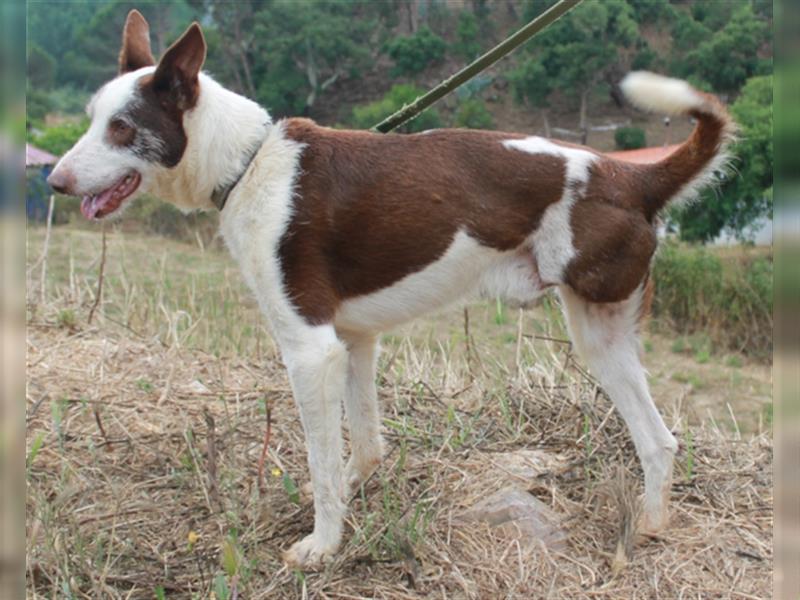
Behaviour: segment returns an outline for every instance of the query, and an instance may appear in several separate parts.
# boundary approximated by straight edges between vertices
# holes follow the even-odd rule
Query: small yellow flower
[[[199,539],[200,536],[194,531],[190,531],[187,536],[188,544],[190,549],[196,544]]]
[[[272,468],[271,472],[274,477],[279,477],[282,475],[282,471],[279,467],[276,467]]]

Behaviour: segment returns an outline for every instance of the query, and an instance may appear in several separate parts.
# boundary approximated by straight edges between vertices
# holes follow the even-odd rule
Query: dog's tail
[[[715,172],[723,168],[728,160],[727,149],[735,137],[736,126],[725,107],[716,97],[697,90],[684,81],[670,78],[644,71],[630,72],[620,84],[622,91],[631,103],[644,110],[672,115],[689,115],[697,120],[697,125],[689,139],[670,155],[658,162],[644,167],[642,186],[645,214],[649,220],[670,201],[693,199],[703,187],[714,180]]]

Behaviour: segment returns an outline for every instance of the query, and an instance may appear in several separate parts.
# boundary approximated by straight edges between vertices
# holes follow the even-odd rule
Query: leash
[[[449,93],[504,57],[582,2],[584,0],[558,0],[560,1],[496,46],[410,104],[405,106],[373,127],[372,130],[382,133],[386,133],[414,118],[437,101]],[[249,156],[242,171],[232,182],[214,189],[210,199],[221,213],[230,194],[242,179],[263,144],[265,137]]]
[[[559,2],[527,24],[493,48],[410,104],[403,107],[373,127],[372,130],[382,133],[386,133],[414,118],[434,103],[449,93],[504,57],[579,4],[583,0],[560,0]]]

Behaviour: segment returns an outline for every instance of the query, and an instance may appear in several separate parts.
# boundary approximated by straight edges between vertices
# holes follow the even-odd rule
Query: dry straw
[[[302,431],[283,370],[270,343],[256,331],[246,340],[220,334],[218,328],[229,327],[227,312],[203,305],[203,297],[216,297],[200,287],[191,297],[171,270],[191,265],[168,257],[159,274],[160,256],[137,255],[138,273],[125,256],[154,246],[109,235],[106,287],[92,325],[85,323],[95,292],[99,235],[53,231],[48,296],[29,308],[27,419],[28,436],[27,549],[28,598],[123,598],[647,598],[770,597],[772,564],[772,443],[766,434],[741,440],[714,423],[686,431],[678,414],[669,419],[684,442],[676,460],[672,526],[661,536],[643,539],[633,535],[641,477],[630,438],[609,402],[553,331],[531,336],[520,320],[516,368],[498,367],[491,348],[476,335],[469,345],[473,364],[467,365],[461,340],[423,343],[411,336],[387,340],[379,376],[388,455],[380,469],[352,499],[343,548],[322,572],[302,574],[286,570],[280,552],[312,529],[312,510],[299,491],[307,476]],[[465,524],[459,516],[485,496],[509,484],[527,490],[554,511],[568,539],[561,552],[515,539],[480,523]],[[197,269],[217,269],[218,281],[226,281],[227,258],[206,247]],[[257,328],[255,308],[242,294],[238,327],[249,321]],[[259,486],[259,466],[269,411],[271,424],[263,486]],[[140,312],[153,293],[161,293],[160,308],[144,319]],[[230,299],[239,293],[238,280],[231,279]],[[146,279],[157,282],[145,297]],[[177,312],[195,303],[188,317]],[[79,256],[85,271],[71,267]]]

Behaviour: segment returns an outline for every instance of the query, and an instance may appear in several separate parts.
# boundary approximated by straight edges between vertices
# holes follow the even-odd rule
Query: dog
[[[95,221],[121,213],[135,196],[146,191],[187,210],[220,210],[220,230],[269,324],[286,366],[306,437],[314,510],[313,532],[290,547],[283,557],[292,567],[313,568],[333,556],[342,541],[346,494],[380,465],[383,450],[375,378],[378,333],[476,292],[528,305],[554,287],[560,297],[573,345],[598,379],[629,428],[645,476],[641,530],[655,532],[665,527],[676,440],[663,422],[651,398],[640,356],[637,328],[651,301],[650,263],[657,245],[655,218],[668,203],[693,198],[723,165],[736,128],[722,102],[680,81],[645,72],[632,72],[620,83],[624,95],[637,107],[668,114],[690,115],[697,121],[693,133],[672,155],[652,165],[621,162],[589,148],[528,135],[466,130],[439,130],[407,135],[326,129],[307,119],[293,118],[273,122],[264,107],[223,87],[202,71],[207,49],[200,26],[194,22],[156,63],[151,51],[147,21],[134,9],[125,23],[117,77],[102,86],[86,108],[91,121],[88,131],[58,163],[47,181],[58,192],[82,197],[81,212]],[[351,456],[343,466],[342,405],[350,428]]]

